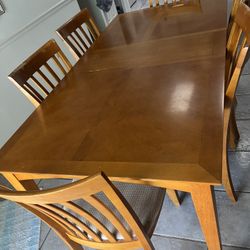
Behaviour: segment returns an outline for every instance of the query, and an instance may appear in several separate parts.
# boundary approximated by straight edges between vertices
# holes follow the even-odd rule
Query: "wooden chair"
[[[37,106],[37,104],[42,102],[50,93],[61,80],[59,72],[65,76],[72,66],[55,41],[56,40],[50,40],[45,44],[37,51],[26,60],[17,68],[9,75],[9,79],[16,84],[29,99]]]
[[[235,147],[236,143],[239,138],[239,134],[236,121],[234,108],[235,104],[235,94],[239,80],[250,42],[250,8],[245,4],[241,1],[238,6],[235,15],[228,41],[227,46],[226,74],[225,80],[226,84],[225,102],[224,119],[223,142],[222,165],[222,183],[229,197],[234,203],[238,200],[236,196],[231,178],[230,171],[228,163],[228,158],[227,151],[229,143],[229,139],[231,141],[230,145]]]
[[[67,22],[59,28],[57,29],[57,33],[70,49],[77,58],[79,58],[85,54],[89,47],[93,44],[95,40],[99,37],[100,33],[92,18],[91,18],[87,9],[84,9],[81,11]]]
[[[230,34],[227,42],[226,51],[226,59],[225,82],[226,89],[231,79],[233,73],[237,58],[239,49],[243,46],[247,39],[249,39],[250,33],[250,8],[245,4],[241,1],[238,5],[234,17]],[[230,129],[230,133],[231,135],[230,140],[230,144],[233,149],[236,145],[239,138],[239,135],[236,123],[234,111],[233,110],[231,117],[230,124],[231,122]]]
[[[149,7],[155,7],[163,5],[167,5],[169,7],[174,8],[183,7],[187,7],[200,6],[200,0],[171,0],[173,1],[165,0],[149,0]]]
[[[16,202],[41,218],[46,223],[55,230],[61,239],[63,239],[70,249],[83,249],[81,245],[97,249],[154,249],[150,239],[152,235],[158,219],[164,199],[165,193],[164,189],[141,185],[121,183],[111,183],[105,174],[101,173],[94,176],[59,187],[42,191],[38,190],[34,191],[12,191],[2,187],[0,189],[0,197],[6,199]]]
[[[230,35],[229,40],[229,48],[230,56],[232,61],[230,65],[230,70],[228,78],[228,84],[226,90],[225,99],[224,122],[224,128],[223,151],[223,171],[222,175],[223,179],[223,184],[229,197],[233,201],[237,200],[231,179],[230,174],[227,155],[228,139],[236,141],[239,137],[239,133],[237,127],[235,116],[234,108],[235,104],[235,94],[239,80],[240,76],[246,57],[249,48],[250,40],[250,8],[241,2],[238,7],[236,13],[235,18]]]

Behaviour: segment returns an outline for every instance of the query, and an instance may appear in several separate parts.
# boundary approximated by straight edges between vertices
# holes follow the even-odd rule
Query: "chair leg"
[[[233,203],[237,202],[237,197],[234,188],[233,183],[231,177],[228,161],[228,156],[226,151],[223,156],[222,163],[222,182],[228,196],[231,200]]]
[[[168,189],[166,189],[166,192],[171,201],[173,202],[176,207],[179,207],[181,205],[180,200],[180,199],[176,190]]]
[[[229,139],[230,147],[233,149],[235,149],[239,140],[240,136],[237,125],[235,116],[235,112],[234,108],[233,108],[231,113],[229,129]]]

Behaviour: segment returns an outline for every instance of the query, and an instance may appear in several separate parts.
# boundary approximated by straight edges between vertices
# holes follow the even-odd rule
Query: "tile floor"
[[[238,203],[232,204],[227,197],[223,187],[216,188],[216,196],[218,213],[221,236],[224,250],[237,250],[250,249],[250,158],[250,60],[246,65],[240,80],[239,87],[237,91],[237,98],[238,102],[237,109],[237,121],[241,136],[237,149],[229,152],[230,164],[234,185],[239,197]],[[176,208],[166,196],[160,217],[152,239],[154,245],[157,250],[200,250],[207,249],[204,240],[194,209],[190,196],[185,194],[181,208]],[[40,247],[41,250],[65,250],[67,249],[60,239],[43,223],[41,228]],[[176,220],[178,217],[178,223]]]

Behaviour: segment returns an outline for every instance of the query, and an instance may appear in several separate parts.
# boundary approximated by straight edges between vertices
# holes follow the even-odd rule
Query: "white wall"
[[[6,8],[6,14],[2,16],[0,16],[0,42],[14,34],[21,28],[41,14],[45,12],[51,7],[55,5],[55,4],[59,2],[59,0],[41,0],[43,1],[31,0],[20,1],[14,0],[4,0],[3,3]]]
[[[51,38],[55,38],[59,45],[61,47],[72,63],[74,63],[74,60],[68,50],[55,33],[55,30],[80,10],[76,0],[24,0],[20,1],[14,0],[3,0],[3,3],[6,8],[6,13],[0,16],[0,31],[2,40],[0,40],[0,147],[4,144],[28,117],[34,110],[35,108],[25,96],[20,91],[14,84],[7,79],[8,74],[13,70],[29,56]]]

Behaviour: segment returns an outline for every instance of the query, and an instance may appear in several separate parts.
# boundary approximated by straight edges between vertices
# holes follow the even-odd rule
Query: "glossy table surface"
[[[0,172],[71,175],[76,176],[90,175],[102,170],[110,177],[125,177],[133,179],[168,180],[217,184],[221,183],[221,170],[223,119],[224,75],[226,31],[226,0],[201,0],[200,11],[182,13],[165,7],[143,10],[118,16],[100,37],[89,51],[74,67],[55,90],[30,117],[0,151]]]

